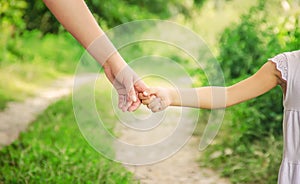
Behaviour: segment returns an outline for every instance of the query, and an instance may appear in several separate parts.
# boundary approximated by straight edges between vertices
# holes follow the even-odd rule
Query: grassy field
[[[0,183],[112,183],[133,183],[133,176],[121,166],[104,158],[91,148],[81,135],[74,118],[71,99],[67,98],[54,104],[29,127],[28,132],[22,134],[19,140],[0,151]],[[57,35],[47,35],[42,37],[40,32],[36,31],[30,32],[25,31],[20,37],[9,39],[0,54],[0,110],[5,108],[6,103],[10,101],[20,101],[34,94],[36,90],[48,84],[61,76],[72,74],[83,51],[77,42],[68,34],[63,32]],[[199,160],[199,164],[217,170],[222,175],[230,178],[233,183],[268,183],[275,183],[280,162],[282,149],[282,137],[269,134],[260,141],[253,141],[249,147],[241,141],[236,141],[232,135],[231,125],[235,112],[229,110],[222,127],[213,145],[208,148]],[[220,51],[219,40],[224,28],[229,27],[231,23],[240,21],[240,15],[248,11],[250,7],[258,2],[246,0],[247,1],[231,0],[222,5],[221,9],[214,8],[214,1],[206,1],[201,10],[191,6],[185,14],[178,14],[170,19],[189,28],[201,36],[215,55],[218,56]],[[147,55],[158,55],[176,60],[178,63],[188,67],[189,75],[193,72],[199,74],[197,67],[188,66],[188,59],[173,48],[163,47],[154,43],[144,43],[136,48],[124,48],[121,52],[122,56],[128,61]],[[98,87],[99,96],[97,103],[97,107],[102,119],[108,126],[108,130],[113,132],[114,124],[117,120],[110,107],[100,105],[110,103],[110,91],[101,91],[108,87],[101,83]],[[200,112],[204,114],[194,135],[201,135],[206,123],[205,111]],[[134,68],[138,72],[140,68],[152,69],[151,62]],[[205,80],[198,76],[196,86],[202,85]],[[173,70],[168,70],[170,74],[177,75]],[[242,108],[249,109],[244,106],[237,106]],[[275,17],[279,13],[275,11]]]
[[[69,97],[52,105],[29,127],[27,132],[21,134],[20,138],[11,145],[0,150],[0,183],[95,183],[112,184],[116,183],[121,184],[126,184],[137,183],[133,179],[132,174],[125,170],[122,165],[107,159],[92,148],[82,136],[76,123],[72,106],[72,99]],[[102,119],[109,129],[113,129],[114,124],[117,120],[111,109],[98,105],[97,107]],[[106,86],[105,90],[100,90],[96,93],[102,98],[97,98],[97,104],[109,104],[110,87]],[[107,82],[102,84],[107,86]]]
[[[283,144],[282,136],[277,137],[271,134],[258,141],[253,141],[250,145],[236,140],[236,137],[232,135],[234,131],[231,126],[233,116],[235,115],[234,112],[227,112],[222,125],[217,135],[212,144],[207,147],[199,156],[199,164],[204,167],[212,168],[220,173],[221,176],[229,178],[231,182],[235,184],[242,183],[252,184],[256,183],[263,184],[271,184],[276,183],[280,164],[281,163]],[[206,124],[200,121],[194,134],[201,136]],[[201,113],[208,113],[205,111],[201,111]]]

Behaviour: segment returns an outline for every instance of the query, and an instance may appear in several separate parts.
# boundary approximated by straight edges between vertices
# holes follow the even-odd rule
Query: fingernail
[[[137,97],[136,96],[132,96],[132,99],[135,103],[137,101]]]
[[[145,91],[142,93],[146,96],[148,96],[148,93]]]

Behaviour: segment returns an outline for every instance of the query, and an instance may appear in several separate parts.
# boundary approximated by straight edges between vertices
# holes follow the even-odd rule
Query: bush
[[[204,160],[206,164],[216,168],[222,168],[223,175],[230,177],[233,183],[276,183],[282,152],[282,91],[278,86],[277,88],[260,97],[230,108],[227,112],[233,117],[226,121],[224,136],[218,141],[216,146],[212,146],[206,151]],[[299,36],[299,17],[295,15],[285,17],[284,15],[275,17],[269,16],[270,11],[267,7],[267,1],[260,0],[258,5],[252,8],[247,15],[242,16],[240,23],[231,26],[224,31],[220,40],[220,52],[219,59],[229,85],[235,83],[244,79],[255,73],[268,59],[282,52],[300,49],[299,48],[300,41],[296,38]],[[216,157],[211,157],[215,151],[223,153]],[[231,149],[230,154],[226,154]]]
[[[220,43],[220,61],[224,71],[225,78],[229,79],[234,82],[239,81],[255,73],[269,58],[274,56],[283,51],[284,51],[279,39],[272,29],[272,25],[268,25],[267,13],[264,9],[265,5],[264,1],[262,1],[257,7],[253,7],[248,14],[242,17],[240,24],[227,29],[226,29],[221,38]],[[232,122],[233,129],[241,136],[236,137],[243,139],[245,143],[250,143],[255,140],[260,139],[270,134],[281,135],[282,129],[281,120],[282,122],[282,98],[280,98],[282,93],[279,88],[278,88],[258,98],[232,108],[234,115]]]
[[[124,23],[135,20],[144,19],[162,19],[170,17],[172,14],[170,6],[175,7],[180,10],[184,7],[184,3],[178,0],[165,1],[163,0],[122,0],[123,1],[117,0],[104,1],[94,0],[85,0],[88,6],[101,26],[110,28],[118,25]],[[24,19],[26,25],[26,29],[29,30],[37,29],[42,31],[44,34],[49,33],[58,33],[60,25],[41,0],[29,0],[27,8],[25,12]]]

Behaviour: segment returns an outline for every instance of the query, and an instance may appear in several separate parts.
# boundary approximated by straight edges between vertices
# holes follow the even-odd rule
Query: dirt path
[[[184,147],[173,156],[156,164],[145,166],[126,166],[129,170],[133,172],[138,180],[143,184],[155,184],[159,183],[164,184],[175,184],[179,183],[194,184],[229,184],[229,182],[225,179],[220,178],[216,173],[208,169],[200,168],[196,160],[199,155],[198,147],[199,139],[193,136]],[[71,93],[73,85],[73,78],[64,78],[58,80],[50,87],[37,92],[35,97],[29,98],[23,102],[12,102],[8,104],[6,109],[0,113],[0,148],[11,143],[18,138],[19,133],[25,130],[30,123],[52,103],[65,96]],[[140,144],[151,143],[159,140],[167,134],[173,131],[174,127],[174,119],[177,119],[180,114],[177,109],[171,109],[172,116],[166,116],[164,125],[147,132],[137,132],[124,126],[118,126],[117,130],[121,135],[120,139],[126,142]],[[90,80],[89,77],[81,77],[82,84]],[[148,113],[147,108],[142,108],[140,112],[147,111],[143,113]],[[187,123],[188,126],[192,126],[192,124]],[[186,119],[187,122],[190,120]]]
[[[143,184],[179,184],[183,183],[188,184],[227,184],[231,183],[227,180],[219,177],[214,171],[204,168],[200,168],[196,160],[200,153],[198,149],[199,143],[199,138],[192,136],[188,143],[179,151],[176,154],[169,158],[156,164],[145,166],[131,166],[125,165],[128,169],[133,172],[136,178]],[[141,144],[147,144],[152,143],[161,139],[170,132],[176,127],[176,123],[174,126],[174,119],[177,119],[180,114],[175,108],[169,111],[174,115],[170,116],[166,116],[165,122],[152,130],[147,132],[138,132],[124,126],[120,123],[118,123],[117,130],[120,134],[120,140],[128,143],[140,145]],[[124,153],[117,149],[117,158],[120,154],[124,159]],[[187,126],[192,126],[192,124],[188,123]],[[130,153],[131,157],[135,153]],[[188,122],[189,120],[185,119],[184,121]],[[190,132],[186,131],[187,135]],[[189,118],[187,117],[181,117],[184,118]],[[146,108],[143,110],[146,111]]]
[[[74,84],[74,77],[63,77],[53,82],[49,87],[41,89],[35,92],[36,96],[29,98],[22,102],[9,102],[4,110],[5,111],[0,112],[0,149],[4,146],[8,145],[18,138],[19,134],[26,129],[29,124],[35,120],[37,116],[45,110],[51,104],[63,97],[71,94]],[[77,87],[91,81],[95,78],[95,74],[86,74],[88,75],[76,76],[76,85]]]
[[[42,89],[36,92],[37,96],[29,98],[22,102],[12,102],[8,103],[6,109],[0,113],[0,148],[11,143],[18,138],[19,133],[25,130],[28,125],[35,120],[36,117],[41,113],[52,103],[65,96],[70,94],[72,90],[73,84],[73,78],[69,77],[69,78],[66,77],[56,80],[50,87]]]

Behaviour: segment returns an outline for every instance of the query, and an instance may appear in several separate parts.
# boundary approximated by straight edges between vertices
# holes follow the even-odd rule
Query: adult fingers
[[[133,84],[134,83],[130,82],[125,86],[128,96],[129,96],[129,100],[135,102],[138,100],[136,94],[136,92],[133,86]]]
[[[136,95],[136,93],[133,87],[133,85],[132,81],[127,83],[126,83],[125,87],[127,92],[126,99],[126,104],[122,109],[125,113],[125,111],[129,111],[129,109],[133,104],[134,103],[139,101]],[[133,106],[132,110],[136,110],[134,109],[136,106],[135,104],[134,107]]]
[[[128,111],[130,106],[133,106],[131,105],[135,102],[131,100],[133,99],[130,98],[130,96],[126,96],[126,102],[122,109],[124,111],[122,112]]]
[[[119,93],[118,101],[118,105],[119,109],[120,109],[124,108],[122,107],[126,105],[126,99],[125,95],[120,95]]]
[[[138,109],[141,103],[141,101],[139,100],[137,101],[132,103],[130,107],[128,109],[129,112],[132,112]]]

